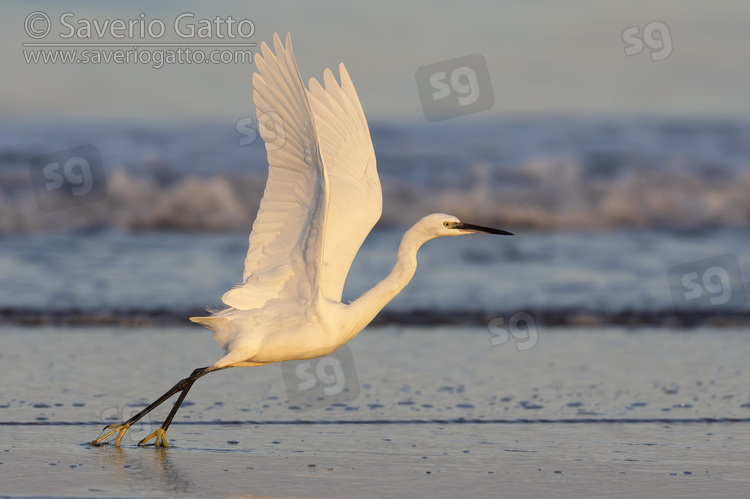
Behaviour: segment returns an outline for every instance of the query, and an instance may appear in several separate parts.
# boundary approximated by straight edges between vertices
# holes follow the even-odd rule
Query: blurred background
[[[562,310],[653,319],[672,309],[744,311],[749,261],[747,229],[750,218],[750,68],[746,63],[750,6],[740,0],[711,3],[676,0],[619,2],[389,2],[366,5],[343,2],[127,2],[17,2],[0,6],[0,64],[3,69],[0,119],[0,310],[7,321],[120,320],[124,317],[180,317],[219,302],[220,295],[240,279],[248,233],[266,181],[265,149],[257,134],[251,80],[261,43],[290,31],[303,80],[322,77],[323,69],[346,64],[369,120],[384,191],[384,214],[353,268],[346,293],[352,299],[389,271],[402,230],[429,212],[450,212],[465,220],[515,230],[520,236],[502,241],[477,238],[428,245],[421,260],[432,266],[459,259],[464,272],[421,273],[391,308],[405,318],[424,310],[457,310],[489,317],[505,311],[532,310],[539,316]],[[731,291],[731,300],[715,303],[722,289]],[[217,49],[224,62],[204,61]],[[668,279],[672,268],[684,270]]]

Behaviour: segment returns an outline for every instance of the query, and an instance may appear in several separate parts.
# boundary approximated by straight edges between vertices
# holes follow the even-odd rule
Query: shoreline
[[[583,308],[537,309],[530,307],[522,309],[489,311],[469,310],[430,310],[424,309],[384,311],[377,315],[370,325],[382,326],[387,325],[429,326],[440,325],[486,325],[495,318],[512,316],[519,311],[528,312],[537,325],[555,327],[567,326],[581,328],[609,326],[647,326],[685,328],[704,326],[712,326],[717,328],[750,326],[750,310],[725,311],[709,310],[699,310],[683,311],[670,308],[647,311],[627,309],[611,311],[597,311]],[[170,310],[165,308],[143,309],[115,309],[102,311],[73,308],[62,310],[48,310],[29,308],[0,308],[0,325],[9,325],[35,327],[40,326],[92,326],[113,325],[132,328],[158,326],[190,325],[189,317],[207,315],[206,311],[201,309]]]

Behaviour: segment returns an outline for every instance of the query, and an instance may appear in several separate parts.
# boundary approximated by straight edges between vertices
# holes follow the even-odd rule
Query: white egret
[[[181,393],[161,427],[138,443],[142,445],[154,438],[154,445],[168,447],[165,433],[194,381],[211,372],[235,366],[259,366],[276,362],[319,357],[331,353],[365,328],[382,308],[405,287],[415,273],[417,250],[429,239],[482,232],[494,234],[513,235],[506,231],[463,223],[454,216],[433,213],[421,219],[403,235],[394,267],[387,277],[349,304],[340,302],[345,279],[358,250],[382,212],[382,196],[369,129],[360,103],[344,64],[340,65],[340,86],[329,69],[324,72],[325,89],[313,78],[306,90],[295,62],[289,34],[284,47],[275,33],[273,53],[264,42],[256,59],[258,72],[253,75],[254,96],[260,132],[266,143],[269,167],[267,185],[251,232],[242,283],[221,298],[227,307],[207,317],[191,317],[192,321],[210,328],[227,354],[211,366],[198,369],[125,423],[109,425],[92,445],[101,445],[110,435],[119,432],[114,445],[118,446],[129,427],[176,393]]]

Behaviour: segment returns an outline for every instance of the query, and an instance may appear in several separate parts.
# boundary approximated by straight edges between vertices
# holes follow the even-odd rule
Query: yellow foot
[[[154,438],[155,440],[153,445],[156,447],[169,447],[166,437],[166,429],[160,428],[139,442],[137,446],[142,446],[146,444],[150,439]]]
[[[112,424],[105,427],[103,431],[110,430],[109,431],[92,442],[91,445],[95,446],[99,446],[104,444],[104,440],[114,433],[120,431],[115,441],[115,446],[120,447],[121,440],[124,436],[126,431],[130,428],[130,424],[124,423],[122,424]]]

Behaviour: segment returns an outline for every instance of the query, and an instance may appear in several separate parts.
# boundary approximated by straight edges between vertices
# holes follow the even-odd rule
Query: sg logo
[[[286,140],[285,128],[281,116],[274,112],[260,113],[257,119],[250,117],[241,118],[236,123],[235,128],[239,135],[238,142],[240,146],[243,146],[255,143],[259,137],[263,138],[267,152],[279,149],[282,147]]]
[[[738,259],[733,254],[725,254],[672,267],[668,273],[668,279],[675,307],[683,309],[708,308],[731,309],[737,310],[743,308],[746,303],[746,293],[742,278]]]
[[[485,58],[479,54],[474,54],[458,58],[422,66],[416,72],[416,80],[424,115],[428,121],[435,122],[487,110],[493,107],[495,101],[490,79],[488,67]]]
[[[104,174],[100,152],[94,145],[85,145],[34,157],[29,162],[29,168],[31,179],[39,209],[44,212],[49,212],[80,205],[103,199],[107,196],[107,187],[106,178]]]
[[[623,42],[626,44],[625,51],[626,56],[636,55],[641,53],[644,48],[644,44],[651,50],[650,54],[652,61],[660,61],[672,55],[673,47],[670,32],[668,27],[663,21],[652,21],[644,26],[642,36],[639,25],[626,28],[622,34]]]
[[[458,96],[458,101],[461,106],[466,106],[474,103],[480,95],[476,74],[470,67],[462,66],[457,68],[451,73],[449,79],[447,74],[443,71],[433,74],[430,78],[430,85],[437,90],[432,93],[432,99],[436,101],[447,98],[455,91]]]
[[[302,411],[326,407],[333,403],[342,403],[354,400],[359,396],[360,388],[351,350],[346,344],[334,352],[324,357],[306,360],[285,362],[281,364],[282,375],[290,404]]]
[[[537,345],[539,336],[538,331],[533,316],[527,312],[517,312],[511,316],[506,327],[504,317],[498,317],[491,320],[488,325],[488,330],[490,334],[490,343],[492,347],[507,343],[511,337],[515,340],[516,348],[519,352],[529,350]]]

